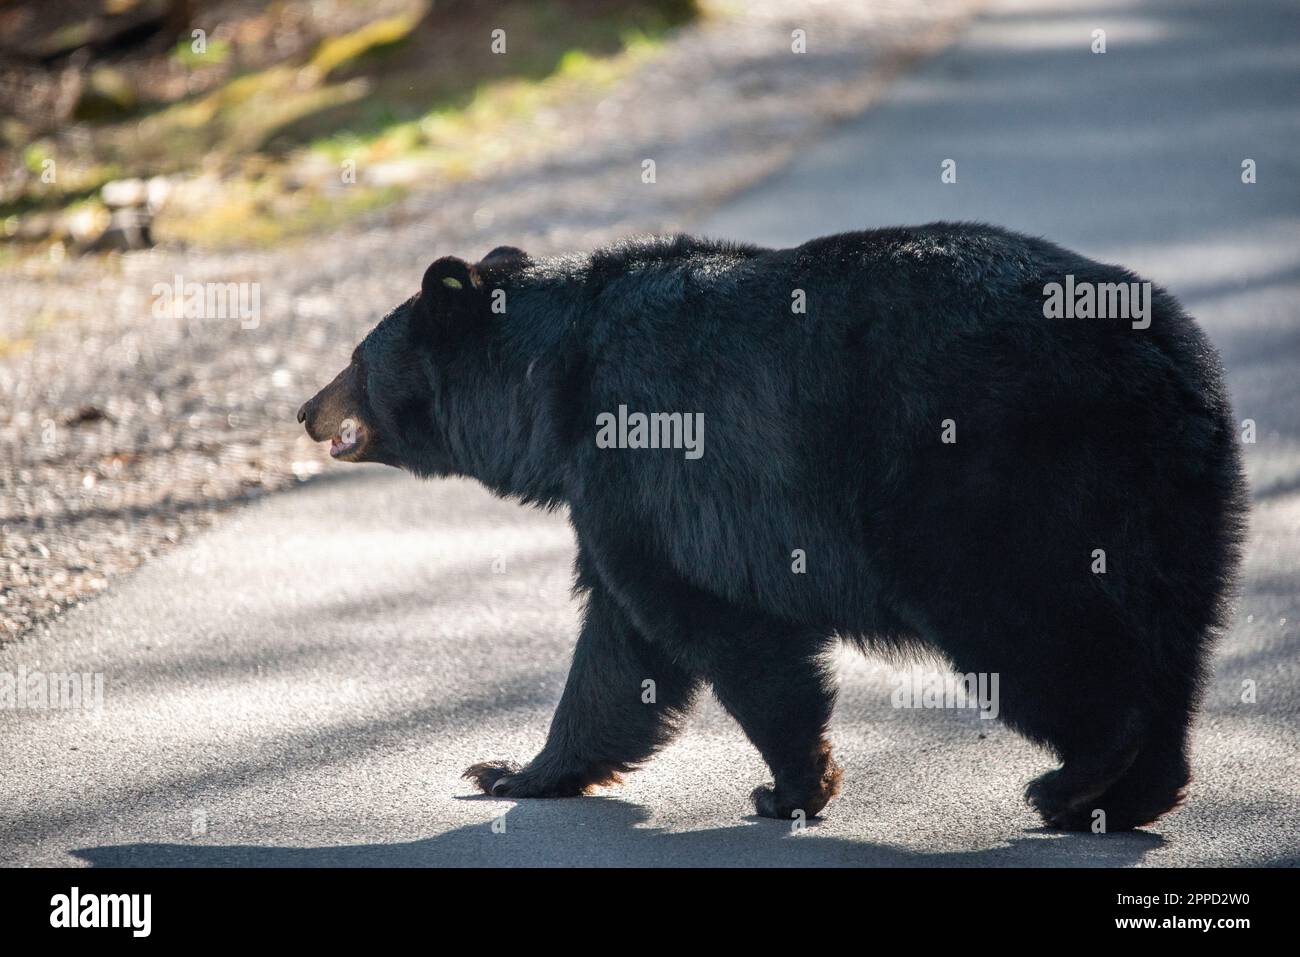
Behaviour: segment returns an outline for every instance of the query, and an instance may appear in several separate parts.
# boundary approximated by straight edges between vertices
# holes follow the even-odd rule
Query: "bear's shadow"
[[[815,819],[799,834],[783,823],[750,816],[733,826],[681,832],[644,825],[651,815],[642,806],[610,796],[522,803],[494,816],[489,810],[482,823],[459,827],[430,838],[408,842],[302,847],[283,846],[137,843],[75,849],[71,854],[94,867],[385,867],[710,866],[780,867],[869,866],[875,867],[1132,866],[1166,842],[1156,834],[1141,832],[1110,835],[1058,834],[1039,827],[998,847],[967,851],[920,852],[890,845],[823,836]],[[501,802],[478,796],[464,800],[498,806]]]

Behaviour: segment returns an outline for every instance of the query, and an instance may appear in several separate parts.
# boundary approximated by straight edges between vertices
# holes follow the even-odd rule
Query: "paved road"
[[[470,483],[425,484],[379,468],[340,468],[303,490],[263,502],[65,617],[49,635],[0,650],[0,668],[103,673],[104,709],[94,712],[20,710],[0,715],[0,864],[217,865],[673,864],[1100,865],[1300,863],[1300,540],[1300,107],[1295,100],[1300,18],[1287,2],[1118,0],[1097,6],[1020,0],[997,3],[956,45],[897,84],[884,103],[807,152],[790,170],[715,214],[706,232],[782,244],[841,229],[943,218],[984,219],[1049,236],[1099,258],[1123,261],[1167,285],[1201,318],[1226,357],[1239,414],[1259,424],[1249,463],[1256,508],[1240,613],[1223,647],[1195,742],[1195,781],[1188,806],[1149,834],[1070,837],[1044,831],[1019,799],[1025,780],[1050,765],[1045,754],[967,712],[893,710],[890,667],[847,655],[833,737],[846,772],[845,793],[805,832],[751,817],[746,794],[765,775],[758,758],[715,704],[705,703],[681,740],[623,786],[589,799],[522,803],[472,796],[457,774],[476,759],[529,756],[540,744],[562,683],[577,616],[566,594],[572,539],[563,521],[495,501]],[[1257,161],[1259,183],[1243,186],[1238,172],[1244,157]],[[940,184],[940,162],[957,160],[957,183]],[[1092,29],[1107,30],[1107,53],[1089,52]],[[1258,689],[1255,704],[1240,701],[1246,680]]]

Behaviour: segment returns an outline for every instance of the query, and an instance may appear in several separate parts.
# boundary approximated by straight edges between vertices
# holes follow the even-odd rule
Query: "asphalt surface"
[[[1300,26],[1294,4],[1119,0],[1095,7],[1030,0],[996,3],[954,46],[901,79],[878,106],[808,150],[785,172],[718,211],[699,231],[780,245],[840,230],[941,219],[981,219],[1047,236],[1097,258],[1122,262],[1167,286],[1204,324],[1226,359],[1238,415],[1256,421],[1258,440],[1246,448],[1255,506],[1239,614],[1223,644],[1194,742],[1194,781],[1186,807],[1145,834],[1067,836],[1044,830],[1020,798],[1026,780],[1052,765],[1048,756],[970,711],[892,709],[893,666],[845,654],[833,739],[846,776],[842,795],[806,830],[753,817],[746,794],[767,776],[757,755],[715,703],[705,701],[681,739],[623,785],[586,799],[503,801],[473,795],[458,774],[476,760],[528,757],[541,745],[575,635],[576,609],[567,594],[573,540],[562,517],[525,511],[464,482],[425,483],[376,467],[340,467],[302,490],[263,501],[61,619],[48,634],[0,650],[0,670],[103,673],[103,709],[0,711],[0,863],[120,865],[565,865],[574,864],[1107,866],[1300,863],[1300,315],[1300,103],[1295,99]],[[1240,182],[1242,159],[1256,160],[1258,183]],[[957,183],[940,183],[942,160],[957,160]],[[1107,53],[1090,52],[1093,29],[1107,30]]]

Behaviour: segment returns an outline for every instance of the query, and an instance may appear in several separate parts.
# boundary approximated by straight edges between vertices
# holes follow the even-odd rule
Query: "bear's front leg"
[[[474,781],[485,794],[518,798],[570,797],[582,794],[594,786],[618,781],[619,774],[630,771],[671,740],[693,698],[699,682],[639,635],[598,579],[583,572],[579,556],[579,586],[588,589],[584,619],[566,684],[543,750],[525,767],[501,760],[471,766],[463,776]]]

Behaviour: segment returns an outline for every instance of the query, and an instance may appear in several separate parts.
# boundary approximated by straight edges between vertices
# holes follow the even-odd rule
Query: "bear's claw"
[[[491,761],[472,765],[461,777],[474,781],[485,794],[495,797],[528,798],[556,798],[580,796],[596,783],[616,783],[619,776],[611,771],[598,776],[559,769],[535,762],[525,767],[506,761]]]
[[[781,820],[791,820],[799,809],[788,802],[779,801],[774,788],[769,785],[760,785],[751,792],[751,798],[756,812],[759,816]]]
[[[462,774],[462,778],[473,781],[483,793],[492,796],[506,796],[509,792],[511,776],[518,774],[520,768],[516,763],[505,761],[491,761],[474,764]]]
[[[781,795],[773,785],[761,785],[750,793],[757,815],[782,820],[791,820],[801,811],[805,819],[816,817],[832,798],[839,793],[842,777],[842,769],[831,758],[829,744],[823,743],[818,751],[816,780],[804,787],[783,790]]]
[[[1093,821],[1091,806],[1101,794],[1090,792],[1079,793],[1070,789],[1060,768],[1041,775],[1030,782],[1025,791],[1025,801],[1038,813],[1047,827],[1067,831],[1088,831]]]

